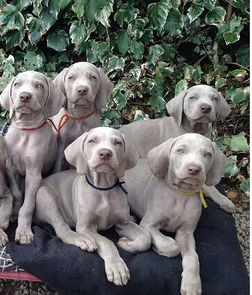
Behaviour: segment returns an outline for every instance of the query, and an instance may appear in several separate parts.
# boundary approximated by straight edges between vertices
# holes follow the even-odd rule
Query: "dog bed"
[[[107,281],[103,261],[97,253],[86,253],[75,246],[62,243],[55,235],[53,228],[50,226],[40,227],[34,224],[33,229],[35,237],[34,243],[18,245],[14,242],[14,232],[16,224],[12,223],[8,230],[9,242],[6,247],[6,256],[11,265],[10,270],[3,270],[0,274],[0,278],[43,281],[62,294],[122,295],[134,294],[141,295],[151,295],[156,294],[179,295],[182,268],[180,255],[174,258],[168,258],[158,255],[152,250],[134,255],[118,247],[120,254],[130,270],[131,278],[126,286],[119,287]],[[249,295],[249,279],[238,240],[234,219],[232,215],[225,212],[210,200],[206,199],[209,208],[204,209],[195,233],[196,247],[200,262],[200,272],[202,283],[202,295]],[[113,228],[101,234],[116,242],[119,238]]]

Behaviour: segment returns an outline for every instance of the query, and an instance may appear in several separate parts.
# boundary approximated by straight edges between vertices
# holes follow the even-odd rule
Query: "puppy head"
[[[149,165],[154,175],[159,178],[165,178],[170,185],[174,185],[179,187],[183,183],[190,186],[194,189],[200,188],[205,183],[208,185],[214,185],[218,184],[222,176],[225,163],[225,156],[216,145],[207,138],[201,135],[193,133],[187,133],[176,138],[172,138],[150,151],[148,155]]]
[[[77,108],[75,107],[86,109],[88,110],[94,108],[94,107],[98,109],[104,107],[106,104],[108,96],[112,93],[113,85],[112,83],[102,70],[91,64],[87,62],[78,62],[65,69],[59,73],[53,82],[57,85],[66,96],[67,98],[67,103],[66,107],[70,112],[71,108]]]
[[[178,95],[167,103],[166,107],[168,112],[172,117],[176,119],[179,125],[181,125],[183,116],[184,114],[190,122],[204,122],[208,123],[223,119],[230,113],[230,108],[223,96],[217,90],[210,86],[206,85],[197,85],[183,91]]]
[[[19,74],[11,80],[2,93],[0,99],[1,105],[10,112],[10,117],[12,117],[14,111],[27,114],[34,113],[38,113],[43,112],[45,119],[56,114],[65,103],[65,97],[61,91],[53,84],[51,80],[41,73],[34,71],[26,71]]]
[[[138,159],[138,155],[134,147],[126,140],[125,136],[115,129],[107,127],[99,127],[91,129],[89,132],[84,133],[65,149],[65,155],[67,160],[71,165],[75,166],[79,174],[86,174],[89,168],[90,171],[98,172],[115,173],[119,178],[123,176],[126,170],[132,168],[136,165]]]

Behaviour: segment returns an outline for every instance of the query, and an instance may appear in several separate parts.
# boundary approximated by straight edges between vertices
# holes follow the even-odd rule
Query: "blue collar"
[[[93,188],[97,190],[103,191],[107,191],[112,189],[116,187],[117,186],[119,186],[124,193],[127,194],[128,194],[128,193],[124,187],[121,185],[125,183],[124,181],[120,182],[118,178],[116,182],[113,186],[106,188],[104,188],[98,187],[92,184],[89,180],[86,174],[85,176],[86,180],[89,185]]]

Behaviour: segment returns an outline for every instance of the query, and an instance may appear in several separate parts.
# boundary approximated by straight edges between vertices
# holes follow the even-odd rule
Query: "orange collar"
[[[73,117],[66,113],[63,115],[62,116],[59,122],[58,127],[57,129],[53,123],[54,127],[58,133],[58,136],[60,136],[60,131],[62,128],[66,123],[69,119],[79,121],[84,120],[88,118],[94,114],[95,112],[96,114],[97,109],[94,109],[92,112],[87,115],[80,117]]]

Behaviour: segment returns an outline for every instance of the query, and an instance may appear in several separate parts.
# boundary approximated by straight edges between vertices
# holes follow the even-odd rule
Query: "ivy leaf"
[[[8,31],[5,35],[6,41],[6,49],[9,50],[14,47],[18,45],[23,41],[24,37],[24,33],[23,31],[15,30],[10,30],[12,31]]]
[[[197,4],[205,7],[209,10],[212,10],[216,4],[216,0],[197,0]]]
[[[239,41],[240,37],[240,34],[236,32],[227,31],[223,33],[224,40],[227,45],[230,44],[234,43],[238,41]]]
[[[218,6],[213,9],[206,14],[205,19],[206,23],[210,24],[223,22],[225,18],[226,12],[224,8],[220,6]]]
[[[70,37],[72,42],[73,43],[75,44],[80,42],[86,38],[86,26],[82,23],[78,22],[80,21],[74,20],[76,21],[73,21],[70,27],[69,32]]]
[[[111,78],[115,77],[117,73],[121,73],[124,69],[125,64],[125,60],[122,58],[116,57],[118,56],[114,56],[110,58],[109,57],[109,61],[108,66],[106,70],[107,74],[109,73]]]
[[[164,52],[164,50],[161,45],[155,45],[150,47],[148,57],[147,56],[148,63],[154,66],[155,66],[158,61],[161,57]]]
[[[232,155],[228,157],[227,158],[226,163],[224,171],[223,176],[226,177],[230,178],[236,176],[238,174],[239,170],[237,166],[237,157],[236,155]]]
[[[114,20],[123,28],[124,22],[129,23],[134,19],[137,17],[137,11],[132,4],[124,3],[121,8],[116,12],[114,16]]]
[[[193,5],[192,4],[188,10],[187,16],[189,17],[190,23],[191,23],[195,20],[201,15],[204,10],[204,8],[199,6],[200,5],[194,4]]]
[[[147,14],[150,21],[150,23],[154,29],[156,29],[160,34],[166,22],[169,10],[173,7],[167,3],[169,3],[168,1],[166,2],[152,3],[148,5],[147,10]]]
[[[221,78],[217,80],[216,80],[215,84],[215,88],[218,89],[226,85],[227,83],[226,84],[226,79],[225,78]]]
[[[130,52],[132,55],[133,59],[137,60],[141,60],[143,58],[144,50],[144,45],[140,42],[133,40],[130,45]]]
[[[242,132],[237,135],[234,135],[231,137],[230,148],[233,152],[248,152],[249,150],[249,146],[245,137],[245,132]]]
[[[24,63],[27,70],[38,70],[42,68],[43,68],[43,57],[40,55],[33,52],[27,52],[24,57]]]
[[[165,22],[164,30],[168,35],[174,37],[179,36],[183,29],[184,24],[183,21],[183,17],[179,10],[177,9],[171,9],[169,12],[166,23]]]
[[[88,62],[93,63],[95,63],[99,61],[102,63],[108,58],[108,51],[107,44],[104,42],[97,42],[93,40],[89,42],[90,47],[87,51],[86,53]]]
[[[69,39],[67,34],[64,30],[60,30],[60,31],[53,33],[49,34],[47,38],[47,46],[53,49],[58,52],[61,52],[66,50],[66,48],[69,44]]]
[[[181,80],[176,84],[175,89],[175,94],[176,96],[181,92],[184,90],[186,90],[188,86],[188,84],[186,80]]]
[[[240,47],[237,52],[236,54],[237,58],[237,62],[245,67],[249,67],[250,65],[250,49],[249,45],[245,45],[245,46]]]
[[[166,103],[164,99],[162,98],[164,97],[158,96],[151,96],[148,101],[148,103],[151,107],[153,109],[157,112],[160,112],[164,110]]]
[[[18,11],[16,7],[10,4],[7,4],[2,10],[0,14],[0,24],[2,28],[1,29],[1,35],[5,34],[7,31],[16,29],[21,31],[22,29],[23,31],[24,23],[24,18],[22,14]]]
[[[250,194],[250,179],[246,179],[242,181],[239,187],[239,189],[245,193],[249,198]]]
[[[116,44],[118,49],[122,56],[124,56],[128,50],[130,45],[130,37],[127,31],[125,30],[121,30],[116,32]]]
[[[72,0],[60,0],[58,1],[59,3],[59,7],[61,10],[65,8],[71,1]]]
[[[236,104],[238,104],[244,101],[245,99],[246,101],[246,96],[243,89],[239,88],[229,88],[226,93],[226,96],[231,98],[232,102]]]
[[[95,19],[99,22],[105,27],[107,28],[110,27],[109,21],[109,17],[112,12],[112,9],[107,6],[104,7],[96,13]]]

